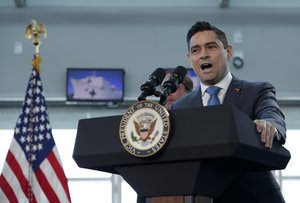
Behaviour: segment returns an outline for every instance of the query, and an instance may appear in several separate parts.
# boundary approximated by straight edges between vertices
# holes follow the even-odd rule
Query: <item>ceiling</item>
[[[300,8],[300,0],[184,0],[186,1],[178,0],[0,0],[0,7],[16,7],[20,8],[29,7],[182,7],[180,6],[189,7],[197,6],[204,7],[217,7],[224,8],[231,7],[233,8],[238,7],[269,8]]]
[[[164,20],[168,22],[188,22],[205,15],[208,20],[210,16],[221,21],[224,19],[229,22],[234,23],[235,21],[246,22],[263,22],[261,21],[280,23],[290,23],[299,24],[300,20],[300,0],[0,0],[0,23],[19,23],[30,18],[38,18],[48,22],[66,23],[77,22],[98,22],[102,19],[119,22],[121,20],[139,21],[140,19],[144,21],[162,22]]]

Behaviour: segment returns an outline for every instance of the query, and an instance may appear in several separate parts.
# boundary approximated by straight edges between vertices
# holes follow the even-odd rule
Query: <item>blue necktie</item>
[[[220,101],[218,97],[219,92],[221,88],[216,86],[211,86],[207,88],[206,91],[210,96],[209,100],[208,101],[207,106],[216,105],[220,104]]]

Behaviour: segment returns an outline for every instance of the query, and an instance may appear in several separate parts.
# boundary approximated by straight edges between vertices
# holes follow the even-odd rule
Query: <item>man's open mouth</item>
[[[204,70],[212,67],[212,64],[208,63],[205,63],[200,66],[202,70]]]

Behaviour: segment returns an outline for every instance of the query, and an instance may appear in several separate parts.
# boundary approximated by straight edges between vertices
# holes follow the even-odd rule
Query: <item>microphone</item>
[[[160,104],[164,104],[165,101],[168,95],[175,92],[177,89],[179,84],[182,83],[187,73],[187,72],[186,68],[182,66],[177,66],[174,71],[171,73],[170,78],[170,79],[164,82],[163,85],[163,94],[161,94],[160,103]]]
[[[157,68],[149,77],[149,79],[141,85],[140,89],[142,92],[140,96],[138,97],[138,101],[140,101],[145,100],[147,96],[152,96],[150,95],[156,94],[156,86],[160,85],[165,77],[166,75],[166,71],[162,68]]]

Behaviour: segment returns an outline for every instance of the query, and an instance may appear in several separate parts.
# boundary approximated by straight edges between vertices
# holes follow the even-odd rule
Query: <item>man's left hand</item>
[[[265,146],[267,148],[272,148],[273,141],[274,137],[278,133],[276,128],[269,122],[265,120],[261,119],[257,119],[253,121],[256,125],[256,128],[259,133],[260,133],[261,137],[261,141]]]

